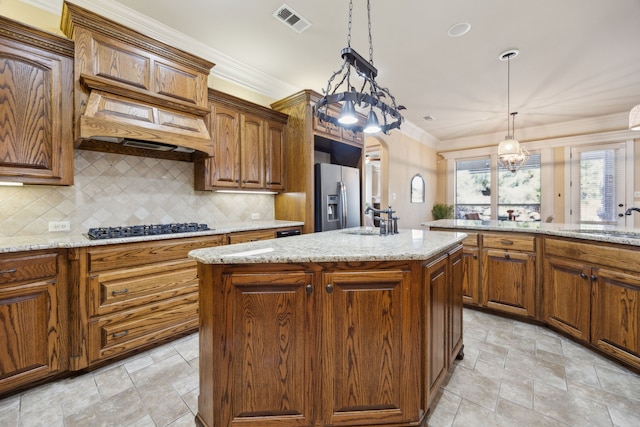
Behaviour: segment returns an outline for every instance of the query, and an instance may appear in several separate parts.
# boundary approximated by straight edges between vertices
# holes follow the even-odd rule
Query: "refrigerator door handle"
[[[347,195],[346,186],[344,182],[340,181],[339,183],[341,202],[342,206],[341,215],[341,224],[340,228],[346,228],[347,224]]]

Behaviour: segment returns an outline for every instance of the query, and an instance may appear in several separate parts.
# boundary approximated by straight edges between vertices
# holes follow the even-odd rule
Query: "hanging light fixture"
[[[498,146],[498,158],[500,166],[513,172],[515,172],[523,166],[529,158],[529,154],[527,150],[521,147],[519,141],[514,139],[515,131],[515,116],[517,112],[510,112],[510,59],[520,53],[517,49],[513,49],[500,54],[499,59],[508,63],[507,90],[507,99],[508,103],[507,110],[507,118],[508,130],[505,138]],[[511,120],[513,124],[512,128],[509,127],[509,116],[511,116]]]
[[[320,121],[329,122],[336,126],[351,130],[355,132],[376,133],[381,131],[386,133],[395,128],[399,129],[403,119],[399,111],[406,107],[396,105],[395,99],[387,89],[379,86],[375,80],[378,71],[373,64],[373,49],[371,31],[370,0],[367,0],[368,34],[369,38],[369,62],[353,49],[350,44],[351,38],[352,17],[353,3],[349,0],[349,13],[347,47],[340,52],[344,63],[329,79],[323,96],[316,105],[316,114]],[[358,116],[356,107],[368,115],[364,125],[358,124]],[[333,86],[334,80],[338,83]],[[335,111],[340,111],[338,116]]]
[[[631,111],[629,115],[629,130],[640,130],[640,104],[634,107]]]

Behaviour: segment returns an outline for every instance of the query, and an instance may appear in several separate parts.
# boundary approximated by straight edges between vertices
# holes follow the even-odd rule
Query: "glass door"
[[[625,143],[620,143],[602,145],[571,148],[570,215],[571,223],[580,224],[625,225],[625,217],[624,213],[626,209],[625,198]]]

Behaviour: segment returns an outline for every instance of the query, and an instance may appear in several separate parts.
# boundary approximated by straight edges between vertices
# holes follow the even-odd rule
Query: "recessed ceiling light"
[[[511,49],[501,53],[498,58],[502,61],[506,61],[514,58],[519,54],[519,50],[517,49]]]
[[[465,22],[461,22],[461,23],[454,24],[454,25],[450,27],[448,31],[448,35],[451,37],[459,37],[465,34],[470,30],[471,26],[469,23]]]

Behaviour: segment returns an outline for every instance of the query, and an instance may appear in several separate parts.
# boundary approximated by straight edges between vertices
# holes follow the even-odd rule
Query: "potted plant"
[[[449,205],[441,203],[434,204],[431,212],[434,220],[443,219],[450,219],[454,217],[454,205]]]

